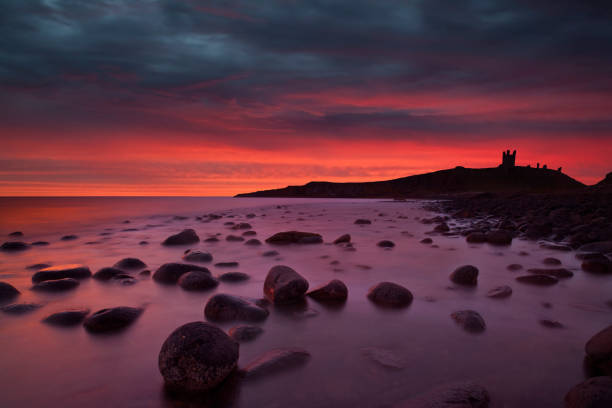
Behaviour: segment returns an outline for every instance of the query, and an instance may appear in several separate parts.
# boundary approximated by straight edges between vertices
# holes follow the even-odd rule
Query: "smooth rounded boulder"
[[[395,243],[393,241],[387,240],[382,240],[377,243],[377,246],[383,248],[391,248],[395,247]]]
[[[35,291],[50,292],[57,292],[69,290],[73,289],[79,286],[81,284],[78,280],[71,278],[61,278],[63,279],[51,280],[47,280],[34,285],[31,289]]]
[[[265,320],[269,314],[268,310],[245,298],[226,294],[216,294],[209,299],[204,310],[204,314],[207,319],[218,322],[224,322],[237,320],[253,322],[257,322]]]
[[[517,277],[516,281],[523,283],[528,284],[539,286],[550,286],[558,283],[558,278],[549,275],[539,274],[535,274],[531,275],[525,275]]]
[[[264,241],[269,244],[277,245],[300,244],[316,244],[324,242],[320,234],[307,232],[294,231],[278,232]]]
[[[585,351],[587,355],[588,362],[596,367],[605,374],[612,376],[612,326],[608,326],[608,327],[594,335],[585,345]]]
[[[114,267],[106,267],[99,270],[95,273],[94,273],[92,277],[97,280],[102,281],[106,281],[117,278],[118,277],[125,274],[126,273],[122,270]]]
[[[191,271],[200,271],[210,273],[210,271],[205,267],[190,264],[174,263],[167,263],[160,266],[153,275],[153,278],[156,282],[164,284],[173,284],[177,283],[180,277],[184,274]]]
[[[180,277],[178,281],[178,285],[185,290],[192,291],[199,291],[212,289],[218,286],[219,283],[210,273],[201,271],[191,271],[184,274]]]
[[[367,296],[370,301],[380,306],[399,308],[409,306],[413,299],[412,293],[406,288],[400,285],[390,282],[381,282],[369,289]]]
[[[66,278],[79,279],[85,279],[92,276],[90,269],[85,266],[73,264],[68,265],[58,265],[42,269],[34,274],[31,279],[34,284],[49,280],[54,280]]]
[[[469,332],[475,333],[479,333],[484,331],[486,327],[484,320],[481,315],[477,312],[472,310],[461,310],[463,311],[458,311],[451,314],[452,319],[457,323],[465,330]]]
[[[9,252],[21,251],[25,250],[29,248],[29,245],[23,242],[15,241],[10,241],[8,242],[4,242],[0,247],[1,250]]]
[[[196,243],[200,241],[200,239],[196,233],[194,229],[185,229],[179,233],[171,236],[165,239],[162,243],[162,245],[169,246],[183,245],[187,245]]]
[[[477,281],[479,270],[475,266],[469,265],[464,265],[454,270],[450,276],[451,281],[457,284],[468,286],[473,286],[477,285]]]
[[[10,284],[6,282],[0,282],[0,302],[7,301],[11,300],[18,296],[20,293],[15,287]]]
[[[597,377],[594,377],[576,385],[567,393],[564,399],[565,408],[607,408],[612,407],[612,378],[608,376],[601,376]]]
[[[159,369],[167,387],[191,392],[206,391],[213,388],[219,384],[236,368],[239,355],[239,344],[218,328],[203,322],[192,322],[181,326],[172,332],[163,344],[159,354],[158,363]]]
[[[210,253],[201,251],[195,251],[187,250],[183,256],[183,260],[190,262],[207,263],[212,261],[213,257]]]
[[[337,238],[333,243],[337,245],[338,244],[348,243],[351,242],[351,235],[349,234],[344,234]]]
[[[1,307],[0,310],[5,313],[15,315],[20,315],[29,313],[34,311],[42,307],[42,304],[32,303],[19,303],[15,304],[11,304]]]
[[[228,272],[221,275],[220,275],[218,279],[225,282],[240,282],[245,281],[250,279],[250,277],[248,274],[240,272]]]
[[[124,306],[109,308],[97,311],[86,319],[83,324],[88,331],[92,333],[102,333],[115,332],[123,329],[132,324],[142,313],[144,309]]]
[[[144,262],[137,258],[133,258],[127,257],[129,258],[124,258],[114,264],[114,267],[117,268],[125,270],[134,270],[143,269],[147,266]]]
[[[348,290],[345,284],[341,280],[335,279],[326,284],[315,289],[307,293],[307,296],[319,301],[328,302],[343,302],[347,300],[348,294]]]
[[[288,266],[278,265],[270,269],[265,280],[263,290],[264,296],[274,304],[285,304],[294,303],[302,300],[309,286],[308,281],[294,270]]]

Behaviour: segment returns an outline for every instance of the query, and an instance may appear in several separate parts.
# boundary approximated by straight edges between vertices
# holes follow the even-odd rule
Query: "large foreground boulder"
[[[269,375],[276,374],[280,372],[296,368],[305,364],[310,358],[310,353],[304,349],[294,348],[282,348],[268,351],[255,359],[242,369],[241,371],[245,378],[250,379],[257,379]]]
[[[413,299],[412,293],[406,288],[400,285],[390,282],[382,282],[370,288],[367,295],[368,299],[379,306],[392,307],[404,307],[410,305]]]
[[[58,265],[43,269],[35,273],[32,277],[32,282],[36,284],[48,280],[54,280],[66,278],[79,279],[84,279],[92,276],[90,269],[88,267],[81,265],[72,264],[68,265]]]
[[[162,243],[162,245],[169,246],[183,245],[187,245],[196,243],[200,241],[200,239],[196,233],[193,229],[185,229],[179,233],[168,237]]]
[[[295,303],[303,299],[304,295],[308,289],[309,285],[306,279],[288,266],[278,265],[270,269],[265,280],[263,291],[266,298],[276,304],[282,304]]]
[[[10,284],[5,282],[0,282],[0,302],[7,301],[11,300],[19,295],[20,293],[17,289]]]
[[[451,281],[457,284],[468,286],[473,286],[477,285],[477,281],[479,270],[475,266],[469,265],[464,265],[454,270],[450,276]]]
[[[307,232],[293,231],[288,231],[286,232],[279,232],[268,238],[265,241],[269,244],[279,245],[296,244],[315,244],[323,242],[322,236],[319,234]]]
[[[591,378],[573,387],[566,395],[564,400],[565,404],[565,408],[607,408],[612,407],[612,378],[607,376],[596,377]]]
[[[315,289],[307,293],[308,296],[319,301],[326,302],[342,302],[346,300],[348,296],[348,290],[345,284],[341,280],[335,279],[326,284]]]
[[[483,387],[477,384],[469,382],[465,382],[437,387],[429,391],[414,398],[396,405],[396,408],[489,408],[490,396],[487,390]]]
[[[209,299],[205,307],[204,313],[207,319],[213,321],[224,322],[236,320],[255,322],[265,320],[268,316],[269,312],[265,309],[259,306],[250,300],[241,297],[225,294],[217,294]]]
[[[604,374],[612,376],[612,326],[608,326],[608,327],[597,333],[586,343],[585,347],[588,363]]]
[[[156,282],[166,284],[175,284],[183,274],[192,271],[200,271],[205,272],[210,274],[210,271],[205,267],[190,264],[174,263],[167,263],[160,266],[153,275],[153,278]]]
[[[118,307],[110,308],[100,310],[88,317],[84,322],[84,326],[89,332],[98,333],[114,332],[125,328],[133,323],[142,313],[144,309],[122,306]]]
[[[206,391],[218,385],[236,368],[239,355],[239,344],[218,328],[203,322],[192,322],[179,327],[171,333],[162,346],[159,355],[158,363],[160,372],[164,379],[165,383],[168,388],[189,391]]]

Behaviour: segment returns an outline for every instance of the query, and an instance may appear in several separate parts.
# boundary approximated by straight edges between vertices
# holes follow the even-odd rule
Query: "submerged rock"
[[[335,279],[326,284],[315,289],[307,293],[308,296],[319,301],[338,302],[342,302],[346,300],[348,296],[348,290],[345,284],[341,280]]]
[[[383,240],[379,242],[378,241],[377,246],[384,248],[393,248],[395,245],[395,243],[389,240]]]
[[[488,240],[485,234],[480,232],[473,232],[469,234],[468,234],[465,240],[469,243],[484,243]]]
[[[230,261],[232,262],[221,262],[214,264],[215,267],[224,268],[234,268],[239,266],[239,263],[234,261]]]
[[[30,270],[34,270],[37,271],[52,266],[51,264],[45,263],[36,263],[38,264],[34,264],[26,266],[26,269]]]
[[[587,380],[574,386],[566,395],[564,399],[565,404],[565,408],[607,408],[612,407],[612,378],[607,376],[599,376]]]
[[[310,353],[304,349],[296,348],[282,348],[271,350],[258,357],[244,367],[241,371],[246,379],[258,379],[265,376],[274,374],[299,367],[307,363],[310,358]]]
[[[301,300],[308,289],[309,285],[306,279],[288,266],[278,265],[270,269],[265,280],[263,291],[267,299],[276,304],[283,304],[294,303]]]
[[[564,268],[547,269],[539,268],[533,268],[527,270],[528,273],[542,275],[546,275],[553,276],[557,278],[569,278],[573,276],[573,272],[570,271]]]
[[[210,253],[201,251],[195,251],[187,250],[184,254],[182,258],[186,261],[189,262],[194,262],[205,263],[213,261],[213,257]]]
[[[0,282],[0,302],[8,301],[11,300],[19,295],[20,293],[15,287],[10,284],[6,282]]]
[[[50,243],[46,241],[36,241],[31,243],[31,246],[45,246],[50,245]]]
[[[257,246],[262,245],[261,241],[260,241],[257,239],[249,239],[249,240],[245,242],[245,245],[253,246]]]
[[[540,319],[539,322],[542,326],[549,328],[564,328],[564,325],[561,323],[555,320],[545,319]]]
[[[359,219],[355,220],[354,224],[359,225],[368,225],[372,223],[370,220],[366,219]]]
[[[599,242],[594,242],[580,246],[578,251],[583,252],[612,253],[612,241],[601,241]]]
[[[193,244],[199,242],[200,240],[194,229],[185,229],[179,233],[171,236],[165,239],[161,244],[167,246],[184,245]]]
[[[16,232],[12,232],[7,235],[10,237],[20,237],[24,235],[23,232],[19,231],[14,231]]]
[[[25,250],[29,248],[28,244],[27,244],[23,242],[14,241],[10,241],[8,242],[4,242],[0,247],[1,250],[9,252],[14,251],[20,251]]]
[[[472,310],[463,310],[452,313],[451,316],[463,329],[469,332],[477,333],[485,331],[486,326],[484,320],[481,315],[477,312]]]
[[[505,268],[511,271],[517,271],[523,269],[523,266],[519,264],[510,264]]]
[[[374,347],[369,347],[361,350],[364,356],[386,368],[399,369],[403,369],[405,366],[404,360],[399,357],[393,351],[385,349]]]
[[[259,327],[255,326],[250,326],[246,325],[244,326],[240,326],[234,327],[229,330],[229,336],[233,338],[236,342],[247,342],[253,340],[263,333],[263,329]]]
[[[268,244],[280,245],[293,244],[313,244],[322,243],[323,240],[320,234],[312,233],[309,232],[291,231],[277,233],[270,237],[265,240]]]
[[[199,291],[212,289],[218,286],[219,282],[208,272],[202,271],[192,271],[182,274],[178,281],[178,285],[185,290],[192,291]]]
[[[492,289],[488,292],[487,293],[487,297],[494,298],[504,298],[508,297],[512,295],[512,289],[510,286],[504,285]]]
[[[89,313],[89,309],[76,309],[72,310],[68,310],[52,314],[43,319],[42,322],[52,325],[65,327],[74,326],[81,324],[85,318]]]
[[[167,263],[160,266],[153,275],[153,279],[157,282],[165,284],[172,284],[177,283],[180,277],[184,274],[191,271],[199,271],[206,272],[210,274],[210,271],[206,268],[201,266],[189,264],[175,263]]]
[[[33,283],[39,283],[48,280],[54,280],[66,278],[79,279],[85,279],[92,276],[90,269],[85,266],[74,264],[69,265],[58,265],[43,269],[35,273],[31,278]]]
[[[0,310],[5,313],[15,315],[20,315],[32,312],[42,307],[42,304],[32,303],[20,303],[18,304],[12,304],[1,307]]]
[[[47,280],[36,284],[31,288],[35,291],[54,292],[64,291],[73,289],[79,286],[79,281],[75,279],[71,278],[61,278],[63,279],[51,280]]]
[[[420,243],[425,244],[432,244],[433,242],[434,241],[430,238],[425,238],[421,240]]]
[[[487,233],[486,236],[486,242],[493,245],[498,245],[503,246],[512,244],[513,236],[511,232],[504,230],[495,230]]]
[[[123,270],[112,267],[105,267],[96,272],[93,276],[94,279],[102,281],[106,281],[117,278],[118,277],[125,274]]]
[[[425,393],[396,405],[396,408],[489,408],[490,396],[487,390],[480,385],[469,382],[464,382],[437,387]]]
[[[94,333],[102,333],[118,331],[125,328],[133,323],[142,313],[144,309],[122,306],[118,307],[103,309],[96,312],[86,319],[83,324],[88,331]]]
[[[160,372],[168,388],[189,391],[205,391],[213,388],[219,384],[236,368],[239,355],[239,347],[237,342],[232,339],[219,328],[203,322],[192,322],[179,327],[171,333],[162,346],[159,354],[158,363]]]
[[[548,258],[544,258],[542,262],[547,265],[561,265],[562,263],[559,259],[552,257],[546,257]]]
[[[245,240],[242,236],[229,235],[227,236],[226,237],[226,241],[231,242],[241,242]]]
[[[608,326],[608,327],[597,333],[586,343],[585,348],[589,364],[593,365],[606,375],[612,376],[612,326]]]
[[[269,312],[255,303],[247,299],[241,297],[225,294],[217,294],[209,299],[205,307],[204,313],[207,319],[214,321],[225,322],[234,320],[238,320],[256,322],[265,320],[268,316]]]
[[[475,266],[469,265],[464,265],[454,270],[450,276],[451,281],[457,284],[469,286],[473,286],[477,285],[477,279],[479,271]]]
[[[411,304],[413,297],[412,293],[406,288],[400,285],[390,282],[381,282],[369,289],[367,296],[369,300],[378,305],[389,307],[405,307]]]
[[[226,282],[238,282],[245,281],[250,279],[250,277],[248,274],[240,272],[228,272],[219,276],[219,280]]]
[[[333,243],[336,244],[348,243],[351,241],[351,237],[350,234],[344,234],[336,239]]]
[[[279,254],[279,252],[274,250],[270,250],[272,251],[267,251],[262,254],[262,256],[267,257],[271,257],[278,256]]]
[[[144,262],[137,258],[128,258],[130,257],[122,259],[121,260],[116,263],[115,263],[114,267],[126,270],[134,270],[143,269],[147,266]]]
[[[558,283],[558,279],[554,276],[538,274],[532,275],[527,275],[516,277],[516,281],[523,283],[536,285],[541,286],[550,286]]]

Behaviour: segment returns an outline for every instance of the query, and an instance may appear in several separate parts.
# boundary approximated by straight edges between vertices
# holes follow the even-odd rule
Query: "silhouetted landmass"
[[[611,172],[607,174],[605,178],[598,183],[591,187],[591,189],[596,191],[603,192],[612,192],[612,172]]]

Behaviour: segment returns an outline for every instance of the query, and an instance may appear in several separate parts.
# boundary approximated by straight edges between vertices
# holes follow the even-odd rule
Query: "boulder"
[[[304,349],[294,348],[281,348],[271,350],[258,357],[245,366],[241,371],[246,379],[258,379],[265,376],[276,374],[281,372],[299,367],[307,363],[310,358],[310,353]]]
[[[389,240],[382,240],[377,243],[377,246],[384,248],[393,248],[395,245],[395,243]]]
[[[235,224],[232,228],[234,230],[247,230],[252,229],[252,225],[248,223],[244,222],[240,222],[242,223]]]
[[[209,272],[201,271],[191,271],[179,276],[178,284],[182,289],[190,291],[200,291],[212,289],[218,286],[219,282]]]
[[[588,362],[597,368],[603,373],[612,377],[612,326],[608,326],[608,327],[599,332],[589,339],[585,346]]]
[[[519,264],[510,264],[505,268],[511,271],[517,271],[523,269],[523,266]]]
[[[452,319],[456,322],[465,330],[469,332],[476,333],[483,332],[486,327],[484,320],[481,315],[477,312],[472,310],[461,310],[463,311],[458,311],[451,314]]]
[[[100,333],[115,332],[123,329],[132,324],[142,313],[144,309],[122,306],[118,307],[103,309],[96,312],[86,319],[83,324],[88,331],[92,333]]]
[[[195,392],[207,391],[218,385],[236,368],[239,355],[239,344],[218,328],[203,322],[192,322],[179,327],[171,333],[162,346],[158,360],[159,369],[167,388]]]
[[[213,257],[210,253],[201,251],[193,251],[189,250],[184,253],[182,259],[187,262],[192,262],[205,263],[213,261]]]
[[[527,270],[527,272],[533,274],[546,275],[553,276],[557,278],[569,278],[573,276],[573,272],[570,271],[564,268],[542,269],[544,268],[532,268]]]
[[[294,303],[302,300],[309,286],[308,281],[290,267],[281,265],[277,265],[270,269],[265,280],[263,291],[266,298],[276,304],[283,304]]]
[[[464,382],[437,387],[416,397],[396,405],[396,408],[489,408],[490,396],[487,390],[483,387],[477,384],[469,382]]]
[[[217,294],[209,299],[205,307],[204,313],[207,319],[211,321],[224,322],[236,320],[256,322],[265,320],[268,316],[269,312],[248,299],[236,296],[225,294]]]
[[[319,234],[307,232],[294,231],[278,232],[265,240],[269,244],[277,245],[298,244],[317,244],[323,242],[322,236]]]
[[[27,243],[16,241],[10,241],[8,242],[4,242],[0,247],[1,250],[9,252],[16,251],[20,251],[28,249],[29,247]]]
[[[367,295],[368,299],[379,306],[394,307],[405,307],[411,304],[413,297],[412,293],[406,288],[400,285],[390,282],[382,282],[370,288]]]
[[[554,276],[539,274],[534,274],[532,275],[525,275],[517,277],[516,281],[523,283],[541,286],[550,286],[558,283],[558,279]]]
[[[221,262],[217,263],[214,265],[215,267],[224,268],[234,268],[239,266],[239,263],[234,261],[230,261],[232,262]]]
[[[54,280],[66,278],[79,279],[85,279],[92,276],[90,269],[85,266],[74,264],[68,265],[58,265],[42,269],[34,274],[31,279],[33,283],[39,283],[48,280]]]
[[[251,326],[246,325],[234,327],[229,330],[229,336],[233,338],[236,342],[247,342],[253,340],[263,333],[263,329],[256,326]]]
[[[506,285],[503,285],[498,287],[494,288],[489,291],[488,291],[486,296],[492,298],[506,298],[512,295],[512,290],[510,286]]]
[[[367,225],[371,224],[371,221],[367,219],[359,219],[355,220],[354,224],[359,225]]]
[[[248,274],[240,272],[228,272],[219,276],[219,280],[226,282],[238,282],[245,281],[250,279],[250,277]]]
[[[244,243],[246,244],[244,245],[253,246],[258,246],[262,244],[258,239],[250,239]]]
[[[425,244],[432,244],[433,242],[434,241],[430,238],[425,238],[421,240],[420,243]]]
[[[18,296],[20,293],[17,289],[10,284],[5,282],[0,282],[0,302],[3,302],[11,300]]]
[[[35,284],[31,289],[35,291],[52,292],[57,292],[69,290],[73,289],[79,286],[80,282],[78,280],[71,278],[61,278],[63,279],[52,280],[48,280]]]
[[[69,234],[69,235],[62,236],[60,239],[63,241],[70,241],[78,239],[78,236],[73,234]]]
[[[469,265],[464,265],[454,270],[450,276],[451,281],[457,284],[469,286],[473,286],[477,285],[477,281],[479,270],[475,266]]]
[[[156,282],[166,284],[172,284],[176,283],[181,276],[186,273],[192,271],[201,271],[211,273],[207,268],[195,265],[190,264],[172,263],[167,263],[160,266],[153,275],[153,278]]]
[[[486,239],[487,243],[494,245],[498,245],[503,246],[512,244],[513,235],[511,232],[504,230],[494,230],[490,231],[486,234]]]
[[[564,399],[565,404],[565,408],[607,408],[612,407],[612,378],[608,376],[599,376],[587,380],[574,386],[566,395]]]
[[[185,229],[179,233],[171,236],[165,239],[162,243],[162,245],[168,246],[183,245],[187,245],[196,243],[200,241],[200,239],[196,233],[193,229]]]
[[[120,276],[126,274],[123,270],[112,267],[105,267],[96,272],[93,276],[94,279],[102,281],[107,281],[109,280],[118,278]]]
[[[443,222],[434,227],[434,231],[437,232],[446,232],[450,231],[450,228],[447,223]]]
[[[231,235],[227,235],[226,237],[226,241],[231,242],[241,242],[245,240],[245,238],[241,236]]]
[[[144,262],[137,258],[132,258],[128,257],[128,258],[121,259],[121,260],[116,263],[115,263],[114,267],[117,268],[127,270],[137,270],[146,268],[147,265]]]
[[[544,258],[542,262],[547,265],[555,266],[563,264],[562,263],[559,259],[552,257],[546,257],[548,258]]]
[[[345,284],[341,280],[335,279],[326,284],[315,289],[307,293],[307,295],[316,300],[326,302],[343,302],[347,300],[348,294],[348,290]]]
[[[338,244],[348,243],[351,241],[351,237],[350,234],[344,234],[337,238],[333,243],[337,245]]]
[[[43,319],[42,322],[52,325],[57,326],[61,326],[65,327],[74,326],[81,324],[90,311],[87,309],[77,309],[73,310],[69,310],[56,313],[50,315]]]
[[[21,303],[19,304],[11,304],[1,307],[0,310],[5,313],[15,315],[20,315],[32,312],[42,307],[42,304],[30,303]]]

